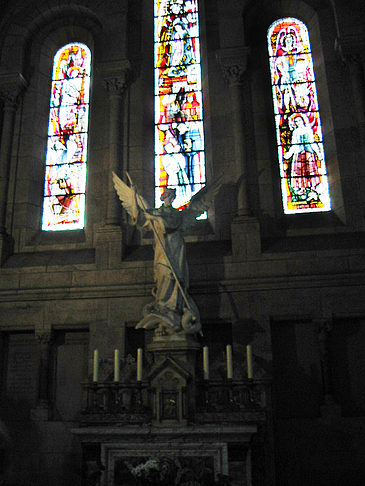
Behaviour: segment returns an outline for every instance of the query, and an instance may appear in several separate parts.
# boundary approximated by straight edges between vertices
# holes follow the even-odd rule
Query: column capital
[[[42,329],[38,330],[36,328],[35,332],[35,336],[40,345],[43,345],[50,344],[52,340],[53,335],[52,330],[49,329],[41,330]]]
[[[9,106],[15,108],[18,98],[21,93],[25,88],[27,86],[27,82],[21,73],[17,72],[10,73],[8,72],[0,72],[0,98],[5,102],[5,107]]]
[[[333,323],[332,318],[326,317],[322,317],[324,318],[314,318],[313,321],[318,327],[319,339],[327,339],[329,334],[333,329]]]
[[[355,28],[353,31],[335,39],[335,49],[338,54],[343,62],[347,64],[357,63],[364,64],[365,58],[364,51],[365,53],[365,36],[362,31],[357,31]]]
[[[230,87],[231,86],[241,85],[243,79],[242,79],[247,67],[247,63],[250,50],[248,47],[238,47],[234,48],[228,48],[222,49],[216,52],[216,56],[218,63],[222,69],[223,75]]]
[[[105,63],[102,64],[99,69],[104,81],[104,85],[109,95],[113,95],[122,96],[128,85],[129,72],[131,68],[130,63],[127,59],[122,59],[122,60]]]

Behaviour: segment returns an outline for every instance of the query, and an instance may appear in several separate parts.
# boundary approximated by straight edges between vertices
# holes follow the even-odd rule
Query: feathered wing
[[[133,206],[134,190],[125,183],[113,172],[112,174],[114,186],[120,200],[124,208],[130,216],[133,216],[132,211]],[[142,210],[148,209],[148,205],[144,198],[137,193],[137,203]]]
[[[208,185],[207,185],[192,197],[188,206],[183,212],[183,225],[184,229],[192,225],[196,222],[196,218],[200,216],[203,212],[208,210],[218,193],[223,183],[223,174],[215,179]]]

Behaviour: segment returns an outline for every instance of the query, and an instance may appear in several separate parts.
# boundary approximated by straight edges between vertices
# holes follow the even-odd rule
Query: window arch
[[[194,194],[204,186],[206,181],[205,166],[200,54],[198,7],[198,0],[155,0],[155,64],[155,203],[157,207],[161,205],[160,197],[166,185],[176,189],[175,207],[183,208]]]
[[[283,205],[285,214],[326,211],[331,209],[323,144],[322,131],[318,104],[315,79],[308,30],[304,23],[294,18],[283,18],[274,22],[268,30],[268,43],[276,133]]]
[[[54,57],[49,117],[43,207],[42,230],[49,231],[83,229],[85,216],[85,197],[89,107],[91,60],[91,51],[85,44],[74,42],[61,47]]]

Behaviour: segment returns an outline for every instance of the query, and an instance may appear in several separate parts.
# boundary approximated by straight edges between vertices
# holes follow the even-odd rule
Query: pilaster
[[[248,196],[248,170],[244,124],[245,124],[244,115],[248,101],[245,97],[244,78],[246,71],[249,53],[249,48],[245,47],[238,48],[229,48],[221,50],[217,52],[217,58],[230,91],[232,116],[232,126],[234,142],[235,164],[237,191],[237,214],[231,226],[232,246],[233,261],[239,261],[254,257],[260,254],[261,248],[260,228],[257,219],[253,217]]]
[[[3,123],[0,142],[0,264],[7,258],[8,254],[11,250],[11,239],[7,233],[6,228],[6,219],[7,203],[9,184],[9,179],[11,159],[12,145],[14,133],[14,123],[16,111],[18,105],[19,97],[27,84],[21,73],[0,73],[0,98],[3,102]]]
[[[105,88],[108,94],[109,102],[109,167],[107,176],[108,184],[108,199],[106,220],[106,224],[111,225],[120,225],[120,203],[115,192],[112,180],[112,172],[123,173],[122,147],[123,143],[122,136],[122,115],[124,110],[123,101],[124,95],[128,85],[128,75],[130,68],[130,64],[128,60],[124,59],[119,61],[103,65],[101,69],[103,74]]]
[[[346,68],[349,75],[349,80],[352,86],[354,102],[353,108],[355,112],[358,121],[363,153],[365,152],[365,35],[354,30],[338,39],[336,39],[335,48]]]
[[[331,360],[329,348],[329,341],[331,332],[333,328],[332,320],[328,318],[320,318],[314,320],[318,327],[318,334],[320,354],[321,369],[322,379],[322,383],[324,398],[321,408],[321,414],[324,419],[329,420],[333,418],[337,418],[341,416],[341,408],[336,402],[333,395],[333,384],[331,372]]]
[[[52,334],[51,330],[45,330],[36,330],[35,336],[38,342],[38,375],[37,398],[37,403],[31,412],[32,419],[38,421],[46,421],[49,419],[50,407],[49,373],[50,367],[50,360],[52,340]]]
[[[232,125],[234,144],[236,179],[238,192],[237,201],[237,212],[238,216],[249,216],[251,212],[248,199],[247,182],[247,164],[246,145],[244,133],[244,109],[245,101],[243,97],[243,85],[244,75],[246,71],[249,49],[245,47],[239,48],[229,48],[221,50],[217,52],[217,59],[220,65],[225,79],[229,88],[231,100]]]
[[[121,209],[121,204],[115,191],[112,179],[112,172],[123,174],[123,160],[122,156],[123,138],[123,129],[122,124],[124,108],[123,102],[125,93],[128,86],[128,76],[130,69],[130,62],[126,59],[122,59],[117,61],[101,64],[100,70],[108,97],[109,109],[109,157],[106,178],[107,176],[107,206],[105,218],[102,224],[97,227],[95,232],[96,260],[98,268],[109,268],[118,266],[121,262],[122,250]]]

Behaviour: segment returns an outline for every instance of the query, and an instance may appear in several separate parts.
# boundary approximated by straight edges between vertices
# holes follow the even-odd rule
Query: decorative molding
[[[0,73],[0,97],[4,102],[6,106],[14,107],[15,109],[20,94],[26,87],[28,83],[27,82],[21,73],[16,72],[14,73]]]
[[[244,74],[246,70],[247,66],[248,58],[250,50],[248,47],[241,47],[237,48],[230,48],[222,49],[216,52],[216,59],[222,70],[224,77],[230,86],[234,86],[242,84]]]

